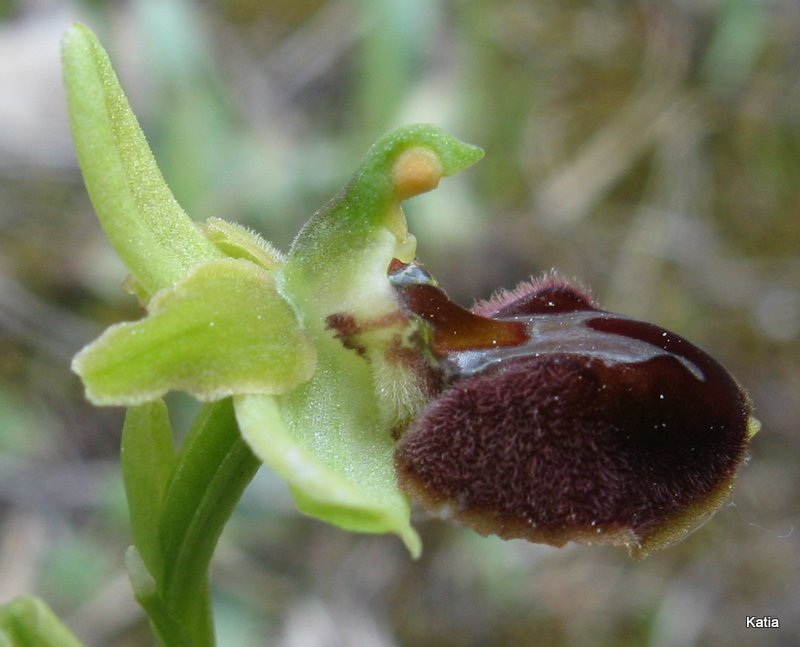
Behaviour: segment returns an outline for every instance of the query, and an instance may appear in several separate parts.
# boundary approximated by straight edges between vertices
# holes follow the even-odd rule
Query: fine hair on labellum
[[[449,516],[481,533],[561,545],[569,541],[626,545],[637,558],[679,539],[720,506],[727,495],[745,455],[751,418],[749,399],[726,370],[703,351],[677,335],[656,326],[599,310],[587,292],[552,274],[477,305],[471,314],[504,324],[524,322],[526,341],[504,345],[478,344],[478,349],[440,347],[437,352],[450,380],[440,395],[424,409],[397,445],[396,460],[400,484],[433,512]],[[459,336],[458,318],[449,313],[446,323],[453,330],[437,330],[436,316],[426,318],[440,340]],[[408,309],[433,310],[407,285],[400,296]]]

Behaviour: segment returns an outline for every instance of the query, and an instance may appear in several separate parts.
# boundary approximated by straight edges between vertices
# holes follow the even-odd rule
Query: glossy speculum
[[[721,364],[683,338],[658,326],[600,310],[588,294],[553,274],[466,310],[452,303],[420,267],[393,265],[389,275],[408,316],[420,318],[431,329],[432,352],[447,384],[439,396],[427,406],[399,442],[396,457],[401,484],[432,510],[454,518],[482,533],[525,538],[557,545],[570,541],[623,544],[637,557],[681,538],[722,503],[745,456],[751,412],[748,397]]]

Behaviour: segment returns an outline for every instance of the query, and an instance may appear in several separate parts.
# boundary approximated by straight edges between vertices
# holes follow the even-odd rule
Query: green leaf
[[[385,469],[391,462],[393,443],[388,436],[381,441],[380,430],[376,429],[377,416],[370,422],[364,419],[377,413],[367,397],[364,407],[341,406],[337,400],[343,395],[341,388],[346,383],[315,378],[310,383],[279,399],[272,396],[239,396],[235,398],[236,415],[244,439],[264,462],[289,483],[296,503],[301,511],[347,530],[377,533],[394,532],[402,538],[412,555],[418,556],[421,549],[419,537],[409,524],[409,505],[405,496],[398,490],[393,469]],[[351,436],[349,424],[361,431],[373,432],[375,437],[358,441]],[[300,416],[316,408],[316,420],[303,420]],[[315,433],[325,424],[325,434]],[[284,419],[281,409],[287,413],[288,421]],[[324,369],[316,375],[330,374]],[[335,410],[341,415],[330,415]]]
[[[161,399],[127,409],[122,435],[121,462],[134,543],[152,578],[160,579],[162,568],[162,559],[158,534],[162,501],[168,482],[176,461],[176,455],[168,410]]]
[[[42,600],[32,596],[20,596],[4,606],[0,606],[0,647],[81,647],[81,643],[61,622]]]
[[[196,263],[222,257],[221,253],[206,239],[180,207],[164,181],[137,121],[126,99],[106,53],[92,32],[85,26],[76,23],[65,35],[62,45],[62,57],[70,120],[78,158],[90,197],[103,227],[117,252],[131,271],[139,285],[150,295],[183,279]]]
[[[202,400],[212,400],[239,393],[281,393],[308,379],[313,372],[315,364],[314,349],[299,327],[293,310],[277,292],[274,279],[268,272],[245,260],[222,259],[197,266],[186,279],[154,296],[149,305],[150,315],[141,321],[113,325],[97,340],[82,350],[73,361],[73,370],[83,378],[89,399],[97,404],[133,405],[154,399],[173,389],[183,390]]]
[[[239,434],[230,398],[204,406],[176,458],[172,450],[165,407],[159,402],[134,408],[126,421],[125,440],[128,457],[122,456],[131,469],[140,468],[142,476],[125,474],[132,502],[131,511],[134,529],[139,528],[136,544],[126,551],[125,562],[136,598],[147,612],[154,631],[162,644],[178,647],[214,647],[214,630],[210,607],[209,565],[218,540],[241,495],[261,464]],[[150,476],[159,483],[149,487],[144,480]],[[159,456],[149,457],[145,453],[148,445]]]
[[[214,634],[209,627],[208,567],[215,547],[224,527],[243,491],[261,464],[243,440],[238,428],[230,398],[204,406],[198,416],[180,451],[177,464],[164,497],[159,525],[164,567],[163,578],[158,584],[160,596],[171,617],[193,637],[192,646],[199,647]]]

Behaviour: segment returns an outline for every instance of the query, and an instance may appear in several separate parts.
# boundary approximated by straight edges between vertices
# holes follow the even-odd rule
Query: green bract
[[[64,71],[76,148],[92,202],[115,249],[131,270],[133,290],[146,305],[147,315],[141,321],[115,325],[77,355],[73,367],[85,383],[88,398],[99,405],[139,405],[156,400],[170,389],[184,390],[204,401],[233,396],[236,421],[243,437],[256,456],[287,480],[300,510],[349,530],[398,533],[415,556],[420,552],[419,539],[410,525],[408,498],[398,489],[394,468],[392,431],[407,423],[426,400],[410,368],[386,361],[387,343],[406,344],[416,325],[402,317],[386,271],[393,258],[412,261],[416,249],[399,202],[436,186],[440,178],[467,167],[482,157],[482,152],[427,124],[400,128],[377,142],[345,188],[307,222],[285,257],[251,231],[215,218],[198,227],[185,215],[166,186],[102,47],[87,28],[78,24],[67,33],[63,46]],[[163,498],[191,506],[191,491],[174,485],[188,457],[175,456],[168,438],[171,432],[163,406],[131,409],[123,441],[125,473],[138,550],[129,558],[133,579],[149,591],[147,572],[155,579],[155,600],[168,599],[164,542],[181,542],[179,537],[164,538]],[[359,338],[359,349],[347,348],[330,327],[330,317],[345,317],[354,322],[387,321]],[[162,475],[151,482],[136,477],[138,462]],[[217,474],[212,457],[203,474]],[[214,424],[209,429],[227,429],[227,424]],[[226,440],[224,452],[236,450]],[[151,592],[139,593],[152,603]],[[150,513],[132,509],[150,506]]]

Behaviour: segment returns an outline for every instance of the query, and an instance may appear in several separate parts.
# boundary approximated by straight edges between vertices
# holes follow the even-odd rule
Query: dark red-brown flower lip
[[[431,509],[442,511],[482,533],[524,538],[560,545],[569,540],[627,545],[633,554],[642,555],[679,538],[719,506],[728,493],[746,452],[751,409],[747,396],[722,366],[687,340],[653,325],[598,310],[588,294],[553,275],[476,307],[476,311],[526,324],[528,340],[517,346],[484,346],[479,350],[455,349],[445,352],[442,360],[449,368],[450,386],[423,411],[397,445],[396,460],[401,485]]]

